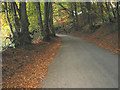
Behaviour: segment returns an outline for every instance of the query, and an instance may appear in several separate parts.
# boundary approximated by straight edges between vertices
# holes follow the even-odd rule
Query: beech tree
[[[76,2],[74,2],[74,6],[75,16],[75,26],[76,28],[74,29],[78,30],[78,25],[79,27],[78,22],[79,24],[78,19],[77,10],[77,6]]]
[[[47,2],[45,2],[44,7],[44,25],[45,23],[44,27],[45,25],[44,30],[44,34],[43,41],[50,41],[50,37],[49,24],[49,3]]]
[[[44,30],[42,17],[41,13],[41,9],[40,2],[38,2],[36,3],[36,7],[38,10],[38,23],[40,31],[42,36],[44,37]]]
[[[86,2],[86,7],[88,11],[88,21],[90,26],[90,30],[92,26],[91,17],[91,2]]]
[[[20,29],[19,42],[21,46],[25,46],[26,45],[31,44],[31,40],[32,40],[30,36],[30,33],[28,28],[30,24],[28,20],[28,18],[26,8],[26,2],[20,2]]]
[[[54,38],[55,36],[55,31],[53,23],[53,11],[52,2],[49,2],[49,10],[50,8],[49,13],[50,13],[49,18],[49,24],[51,32],[51,34]]]
[[[26,2],[20,2],[19,5],[19,10],[17,5],[16,2],[12,2],[8,4],[11,6],[12,16],[13,14],[12,19],[13,25],[11,24],[7,8],[7,2],[5,2],[5,8],[6,14],[9,24],[11,31],[13,35],[12,41],[15,45],[15,47],[24,47],[29,44],[31,44],[31,39],[28,27],[29,27],[29,23],[27,15],[26,6]],[[15,30],[13,32],[13,28],[14,26]]]
[[[26,47],[27,45],[32,43],[32,37],[34,37],[34,31],[38,29],[39,33],[37,32],[37,33],[41,40],[46,41],[50,41],[55,35],[56,31],[58,31],[60,27],[66,34],[68,29],[69,30],[68,33],[74,30],[83,30],[79,28],[81,28],[85,26],[86,25],[90,26],[89,27],[90,32],[92,33],[96,27],[98,27],[106,22],[113,22],[120,21],[119,18],[119,3],[117,2],[3,2],[2,5],[2,11],[0,11],[4,17],[2,19],[4,22],[3,27],[5,27],[5,29],[10,31],[11,33],[9,34],[10,38],[10,39],[15,45],[15,47]],[[7,20],[7,24],[6,22]]]

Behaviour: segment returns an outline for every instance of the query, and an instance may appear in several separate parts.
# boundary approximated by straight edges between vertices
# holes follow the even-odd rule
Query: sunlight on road
[[[56,34],[56,36],[66,36],[68,35],[60,34]]]

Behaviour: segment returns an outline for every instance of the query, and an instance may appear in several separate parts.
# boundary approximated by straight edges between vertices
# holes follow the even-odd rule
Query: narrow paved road
[[[83,40],[79,38],[74,37],[65,35],[59,35],[62,39],[62,46],[61,46],[58,54],[54,60],[50,65],[49,70],[48,68],[47,78],[44,82],[44,88],[117,88],[118,86],[118,55],[115,54],[109,51],[95,45],[87,41]]]

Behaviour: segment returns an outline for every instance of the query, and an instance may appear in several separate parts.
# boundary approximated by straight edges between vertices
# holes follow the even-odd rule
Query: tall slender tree
[[[109,20],[111,23],[112,19],[112,15],[111,17],[110,12],[109,6],[107,2],[105,2],[106,7],[105,11],[106,9],[106,12],[109,16]]]
[[[5,2],[5,11],[8,22],[10,29],[13,35],[14,35],[14,33],[11,22],[10,21],[10,20],[7,7],[7,2]]]
[[[50,41],[50,37],[49,24],[49,3],[47,2],[45,2],[44,7],[44,25],[45,23],[44,27],[45,25],[44,30],[44,35],[45,35],[43,39],[43,41]]]
[[[102,2],[100,2],[101,16],[101,17],[103,24],[105,20],[104,19],[103,11],[104,7]]]
[[[77,6],[76,2],[74,2],[74,6],[75,16],[75,26],[76,32],[78,29],[78,19],[77,10]]]
[[[53,22],[53,11],[52,2],[49,2],[49,7],[50,11],[48,12],[50,13],[49,18],[49,23],[50,29],[52,32],[52,36],[54,37],[55,36],[55,32]]]
[[[42,19],[41,10],[40,2],[38,2],[36,3],[36,7],[38,10],[38,23],[40,30],[42,36],[44,37],[44,30],[43,23]]]
[[[88,11],[88,21],[90,26],[90,30],[92,26],[91,17],[91,2],[86,2],[86,7]]]
[[[120,9],[120,6],[119,8],[120,2],[117,2],[117,8],[116,6],[117,13],[117,17],[118,27],[118,31],[120,28],[120,11],[119,13]],[[119,32],[120,32],[120,31],[119,30]]]
[[[71,10],[72,14],[71,15],[73,19],[73,27],[77,26],[75,24],[75,18],[74,14],[73,3],[71,3]]]
[[[12,2],[11,5],[13,13],[13,24],[15,28],[16,32],[17,35],[20,31],[20,25],[19,20],[16,9],[16,2]]]

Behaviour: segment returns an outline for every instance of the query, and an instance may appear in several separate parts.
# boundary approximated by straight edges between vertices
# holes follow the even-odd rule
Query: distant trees
[[[106,2],[105,1],[106,9],[105,8],[106,12],[109,16],[109,20],[111,23],[112,19],[112,15],[111,17],[110,12],[109,8],[110,8],[108,3]]]
[[[110,3],[109,2],[113,15],[113,17],[116,18],[116,14],[112,4]]]
[[[75,16],[75,29],[78,30],[78,25],[79,27],[78,22],[78,15],[77,10],[77,6],[76,2],[74,2],[74,6]]]
[[[73,25],[72,25],[75,30],[79,30],[80,24],[79,24],[80,22],[84,23],[83,25],[87,24],[88,22],[90,31],[91,32],[95,31],[92,29],[100,27],[100,24],[107,22],[112,22],[116,21],[117,13],[117,2],[78,2],[80,3],[74,2],[70,2],[66,3],[54,3],[57,5],[61,7],[61,9],[58,9],[58,11],[62,9],[63,10],[65,10],[67,16],[68,13],[70,19],[73,21],[71,21]],[[82,18],[83,16],[84,18],[84,19]],[[85,22],[87,21],[87,23]],[[81,12],[83,13],[80,13]]]
[[[70,10],[62,6],[64,9],[65,10],[70,12],[68,13],[73,19],[73,27],[77,32],[79,24],[78,19],[77,7],[77,3],[75,2],[69,4],[70,6]],[[61,5],[60,3],[59,5]]]
[[[86,2],[86,7],[88,11],[88,22],[90,26],[90,30],[92,26],[91,13],[91,2]]]
[[[73,3],[70,4],[71,8],[70,6],[71,12],[71,14],[73,21],[72,20],[73,24],[72,27],[76,28],[75,27],[76,25],[74,13],[74,8]]]
[[[89,28],[92,33],[93,28],[97,26],[95,25],[100,25],[98,24],[108,22],[112,22],[116,21],[117,15],[117,9],[116,11],[117,6],[117,2],[78,2],[80,3],[74,2],[70,2],[68,3],[56,3],[56,5],[59,5],[62,9],[66,11],[66,15],[67,13],[70,17],[73,23],[73,25],[72,25],[75,30],[79,30],[79,25],[80,27],[79,23],[81,22],[84,23],[83,25],[85,25],[86,22],[87,25],[87,23],[89,24]],[[84,16],[84,20],[83,18]],[[80,13],[81,12],[83,13]],[[80,19],[81,18],[83,19]]]
[[[97,21],[97,24],[99,22],[100,24],[102,20],[102,24],[103,23],[107,21],[112,22],[116,21],[117,13],[117,2],[87,2],[83,3],[85,2],[80,2],[80,7],[78,7],[82,9],[80,10],[84,13],[87,13],[88,15],[88,22],[90,26],[91,31],[93,28],[92,27],[96,24],[92,24],[95,22],[96,23],[95,21]]]
[[[104,23],[105,19],[104,21],[104,7],[102,3],[99,4],[101,8],[100,9],[102,22]]]

